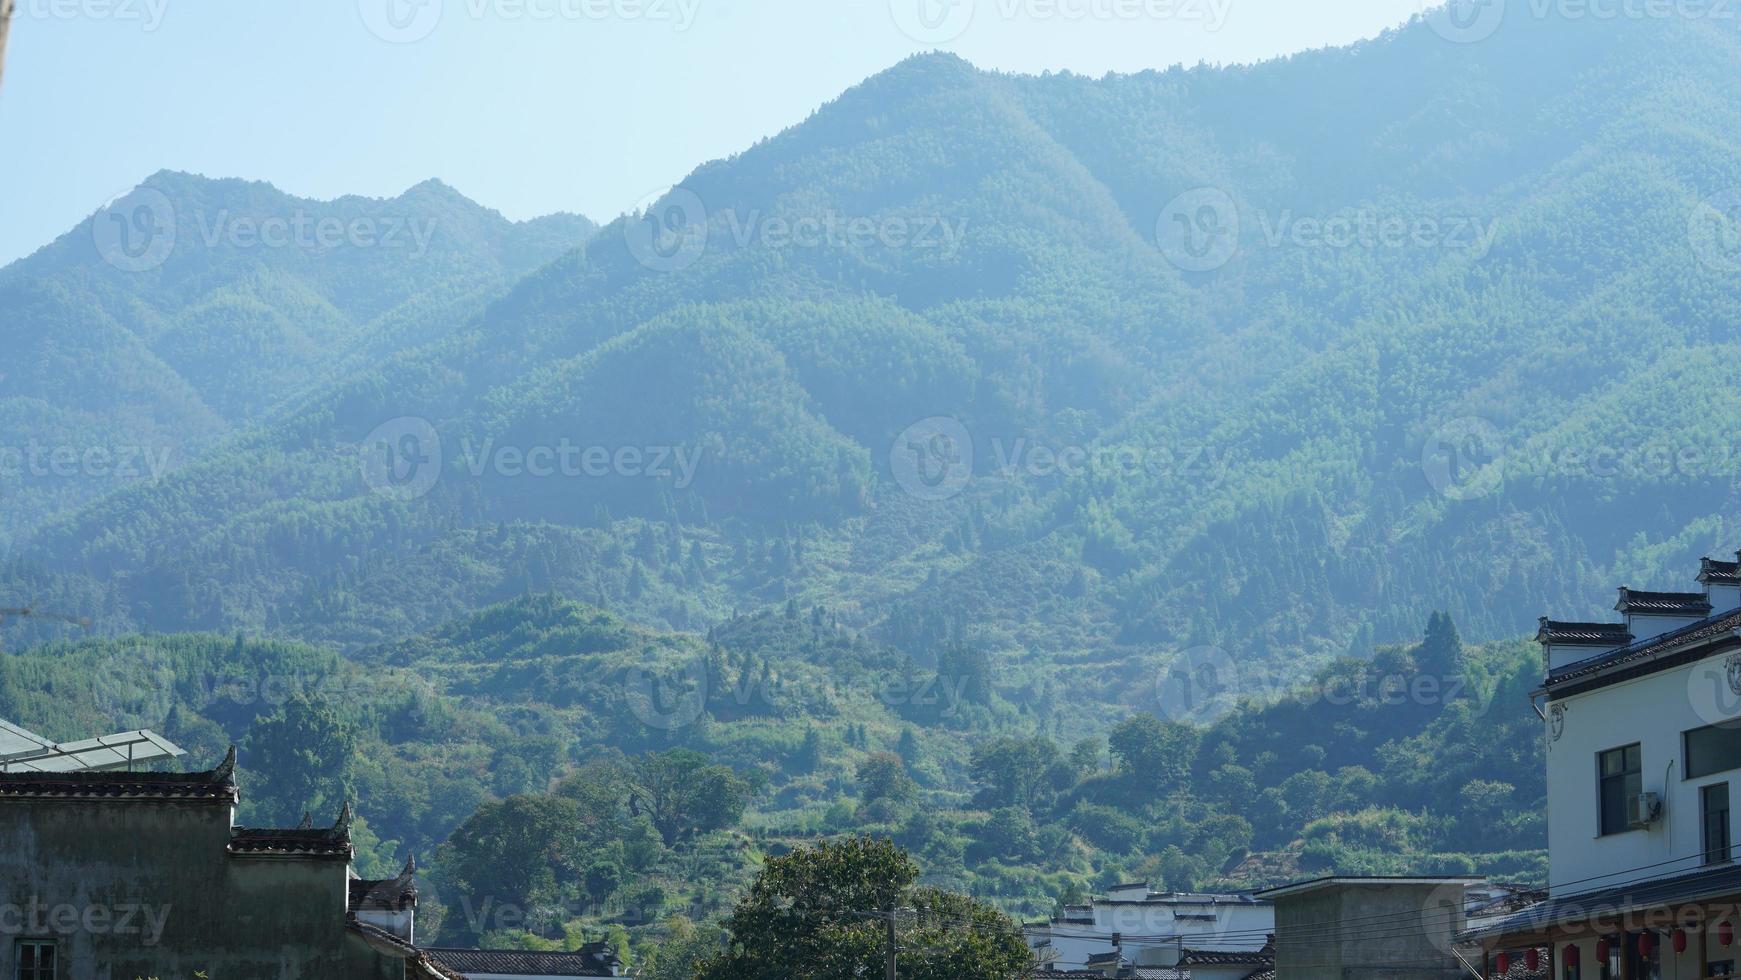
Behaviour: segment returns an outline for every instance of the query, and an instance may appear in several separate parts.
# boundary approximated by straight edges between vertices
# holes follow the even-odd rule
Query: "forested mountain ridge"
[[[371,359],[439,337],[521,276],[585,240],[595,229],[586,219],[564,214],[516,224],[432,180],[389,200],[348,197],[321,202],[286,195],[266,184],[161,171],[36,253],[0,270],[0,343],[7,351],[0,377],[0,425],[5,433],[3,544],[45,516],[132,482],[160,478],[224,438],[272,418]]]
[[[1249,66],[1088,78],[998,76],[942,54],[907,60],[741,155],[701,167],[668,196],[527,277],[461,326],[399,350],[166,482],[121,492],[53,524],[16,549],[11,586],[94,606],[108,628],[270,629],[355,649],[413,634],[526,591],[559,590],[656,625],[698,630],[765,603],[820,605],[926,665],[957,644],[1009,665],[1048,664],[1074,695],[1030,704],[1037,717],[1091,731],[1105,722],[1080,706],[1153,707],[1156,674],[1184,649],[1216,647],[1263,682],[1264,667],[1313,662],[1411,635],[1432,608],[1449,608],[1473,637],[1515,637],[1542,612],[1597,615],[1610,587],[1683,584],[1696,556],[1735,549],[1730,428],[1741,407],[1725,377],[1739,297],[1724,195],[1741,184],[1727,80],[1741,64],[1736,31],[1723,23],[1518,17],[1482,43],[1456,44],[1419,21],[1370,42]],[[566,446],[604,451],[610,465],[551,477],[527,473],[528,456]]]

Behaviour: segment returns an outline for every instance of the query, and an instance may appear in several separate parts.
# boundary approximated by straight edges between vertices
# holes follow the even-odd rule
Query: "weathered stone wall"
[[[232,809],[208,802],[11,800],[0,800],[0,953],[10,967],[15,941],[32,937],[57,940],[64,980],[189,980],[200,970],[215,980],[314,980],[318,978],[404,979],[404,961],[377,953],[345,930],[346,862],[343,858],[256,857],[227,854]]]
[[[1435,886],[1347,884],[1276,900],[1277,929],[1277,980],[1449,980],[1463,975],[1449,952],[1449,935],[1461,927],[1460,889],[1448,911],[1445,905],[1451,896]]]

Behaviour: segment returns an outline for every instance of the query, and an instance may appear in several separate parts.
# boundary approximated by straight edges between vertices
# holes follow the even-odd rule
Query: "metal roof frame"
[[[181,756],[185,751],[147,728],[63,743],[57,743],[0,719],[0,772],[58,772],[130,770],[136,765]]]

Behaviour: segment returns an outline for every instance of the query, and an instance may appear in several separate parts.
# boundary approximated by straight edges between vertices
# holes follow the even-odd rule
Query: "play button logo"
[[[923,44],[941,45],[960,37],[970,25],[974,12],[974,0],[890,0],[891,13],[896,26],[909,37]]]

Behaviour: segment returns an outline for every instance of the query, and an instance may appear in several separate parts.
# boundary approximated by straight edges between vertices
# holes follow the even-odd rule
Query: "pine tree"
[[[1462,645],[1458,631],[1450,615],[1444,612],[1433,612],[1429,618],[1419,656],[1419,664],[1422,671],[1442,677],[1454,676],[1462,667]]]

